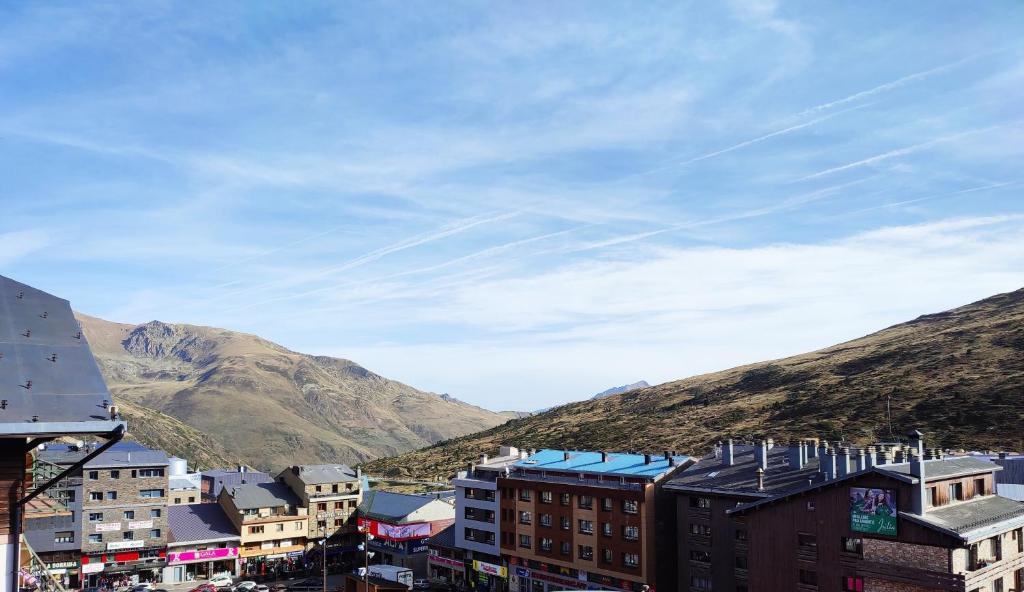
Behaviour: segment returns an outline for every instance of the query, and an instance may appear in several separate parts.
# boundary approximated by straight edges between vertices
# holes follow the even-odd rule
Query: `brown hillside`
[[[862,338],[803,355],[706,374],[606,398],[575,403],[406,454],[369,463],[366,469],[377,474],[439,477],[449,475],[482,452],[504,445],[622,450],[677,450],[701,454],[715,441],[728,435],[770,434],[777,439],[814,435],[863,442],[890,437],[885,401],[891,397],[893,431],[898,435],[911,425],[925,430],[934,445],[983,448],[1022,447],[1021,422],[1024,415],[1024,289],[937,314],[927,315]]]

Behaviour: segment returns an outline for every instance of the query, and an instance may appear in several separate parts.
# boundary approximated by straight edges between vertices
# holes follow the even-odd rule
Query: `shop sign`
[[[237,557],[239,552],[237,547],[222,548],[179,552],[172,552],[168,553],[168,563],[179,563]]]
[[[120,531],[121,529],[121,525],[119,521],[115,523],[99,523],[95,524],[95,532],[101,532]]]
[[[383,539],[375,539],[370,542],[371,549],[375,549],[387,551],[396,551],[408,555],[423,553],[428,552],[428,547],[423,540],[398,541]]]
[[[428,523],[418,523],[399,525],[395,525],[382,522],[375,520],[359,518],[358,525],[361,531],[365,532],[367,531],[374,536],[389,540],[400,541],[428,537],[431,533],[431,525]]]
[[[104,563],[98,562],[94,563],[83,564],[81,569],[81,573],[85,574],[98,573],[103,571],[104,567]]]
[[[529,577],[533,579],[556,584],[560,586],[564,586],[568,589],[575,589],[579,587],[579,582],[575,580],[533,570],[529,572]]]
[[[897,536],[897,518],[898,514],[895,491],[891,489],[850,487],[850,524],[851,530],[864,533]]]
[[[129,540],[125,541],[111,542],[107,544],[107,550],[118,550],[127,549],[142,548],[145,544],[145,540]]]
[[[464,564],[462,561],[440,556],[436,555],[430,555],[428,558],[428,563],[445,566],[458,569],[464,569]]]
[[[143,529],[148,529],[153,528],[153,520],[142,520],[140,521],[132,521],[128,523],[128,527],[130,530]]]
[[[503,578],[507,578],[507,568],[503,566],[499,566],[477,560],[473,560],[473,569],[478,572]]]
[[[295,558],[304,556],[304,551],[295,551],[287,553],[287,557]]]

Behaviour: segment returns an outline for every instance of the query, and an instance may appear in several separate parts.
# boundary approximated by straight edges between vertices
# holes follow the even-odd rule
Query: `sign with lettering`
[[[169,564],[182,563],[196,561],[213,560],[237,557],[239,552],[237,547],[222,548],[179,552],[169,552],[167,556],[167,560]]]
[[[153,528],[153,520],[141,520],[139,521],[132,521],[128,523],[128,527],[130,530],[141,529],[148,529]]]
[[[95,563],[91,563],[83,564],[80,571],[84,574],[98,573],[103,571],[104,567],[104,563],[100,562]]]
[[[897,536],[897,519],[898,513],[895,490],[890,489],[852,487],[850,491],[850,522],[851,530],[858,532],[891,536]]]
[[[143,547],[146,541],[142,540],[126,540],[122,541],[112,542],[107,544],[107,550],[117,550],[139,548]]]
[[[478,572],[503,578],[507,578],[507,568],[503,566],[500,566],[484,562],[477,560],[473,560],[473,569]]]
[[[428,563],[444,566],[457,569],[464,569],[464,563],[460,560],[453,559],[436,555],[430,555],[428,558]]]
[[[114,523],[99,523],[95,524],[95,532],[121,531],[121,524],[118,522]]]
[[[428,523],[416,523],[399,525],[395,525],[373,520],[359,518],[358,525],[362,531],[368,530],[372,535],[385,539],[396,541],[400,541],[428,537],[431,533],[431,525]]]

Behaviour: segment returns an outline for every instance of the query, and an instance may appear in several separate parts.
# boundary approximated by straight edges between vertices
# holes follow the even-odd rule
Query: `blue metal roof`
[[[648,477],[656,477],[686,463],[690,457],[683,455],[674,455],[675,467],[671,466],[669,460],[661,455],[651,455],[651,463],[646,463],[644,454],[619,453],[611,452],[607,454],[607,461],[602,461],[602,452],[576,451],[545,449],[515,463],[514,467],[524,469],[541,469],[545,470]],[[569,460],[564,458],[568,452]]]

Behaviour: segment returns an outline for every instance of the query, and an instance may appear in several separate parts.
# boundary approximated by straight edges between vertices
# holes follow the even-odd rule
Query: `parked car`
[[[232,587],[232,592],[251,592],[257,588],[257,583],[253,581],[241,581]]]
[[[203,583],[197,586],[188,592],[217,592],[217,587],[212,584],[207,582],[208,583]]]
[[[232,578],[226,575],[219,575],[210,579],[207,583],[212,585],[217,588],[224,588],[232,586],[233,582]]]
[[[422,579],[415,579],[413,583],[413,590],[428,590],[431,588],[431,584],[429,580],[420,578]]]
[[[287,589],[291,592],[314,592],[323,590],[323,581],[319,579],[308,579],[289,585]]]
[[[251,591],[254,592],[270,592],[271,588],[266,585],[262,584],[257,584],[253,590]]]
[[[153,589],[153,584],[146,582],[137,584],[130,588],[130,592],[148,592]]]

